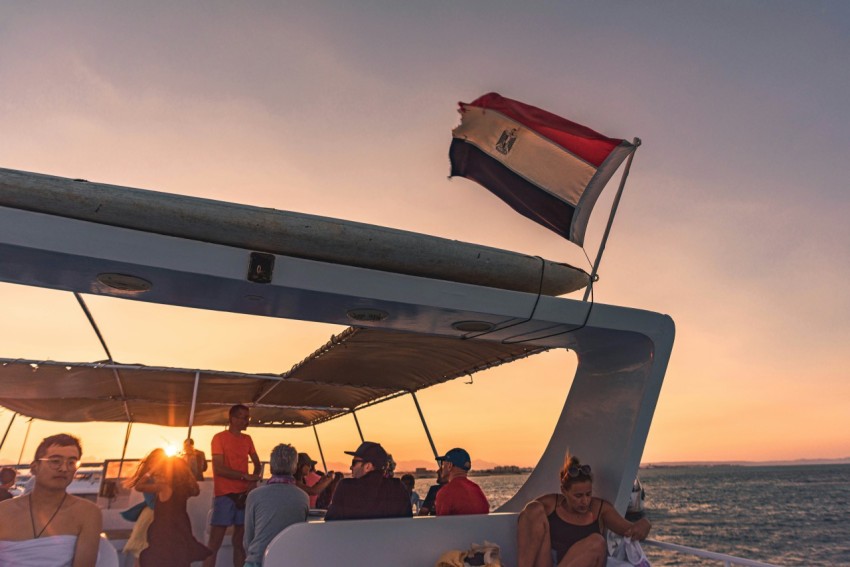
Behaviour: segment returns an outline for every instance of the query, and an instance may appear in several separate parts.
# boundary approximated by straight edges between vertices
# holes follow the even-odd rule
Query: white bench
[[[302,523],[288,527],[270,542],[263,563],[264,567],[280,567],[298,565],[338,565],[371,567],[376,566],[432,567],[444,552],[455,549],[466,550],[474,543],[492,542],[500,546],[503,565],[516,565],[516,535],[517,513],[496,513],[486,515],[406,518]]]

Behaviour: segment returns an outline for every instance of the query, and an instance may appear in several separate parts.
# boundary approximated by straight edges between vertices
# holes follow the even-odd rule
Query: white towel
[[[76,535],[58,535],[20,541],[0,541],[0,567],[72,567],[77,537]]]

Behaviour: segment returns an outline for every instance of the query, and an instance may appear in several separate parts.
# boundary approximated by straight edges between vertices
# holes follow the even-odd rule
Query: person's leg
[[[243,567],[246,556],[246,552],[244,546],[244,533],[245,509],[234,508],[233,521],[233,534],[232,538],[233,556],[234,567]]]
[[[246,554],[243,541],[244,535],[244,525],[234,525],[233,528],[232,544],[233,548],[233,563],[234,567],[243,567],[245,562]]]
[[[215,567],[218,553],[223,541],[227,527],[235,522],[235,505],[229,497],[225,496],[215,496],[213,502],[213,508],[210,520],[210,533],[207,547],[213,552],[204,562],[203,567]]]
[[[518,567],[552,567],[552,561],[551,546],[549,536],[549,529],[544,507],[540,502],[532,501],[523,509],[518,518],[517,535],[517,543]]]
[[[601,534],[593,534],[574,544],[567,552],[563,559],[559,562],[558,567],[604,567],[607,554],[607,547],[605,539]]]
[[[226,526],[210,526],[210,534],[207,546],[213,553],[203,562],[203,567],[215,567],[218,553],[223,541],[226,530]]]

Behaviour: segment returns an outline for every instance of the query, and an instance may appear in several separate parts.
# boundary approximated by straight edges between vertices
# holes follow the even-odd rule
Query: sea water
[[[642,469],[639,474],[646,493],[645,507],[653,528],[649,538],[657,540],[784,566],[850,566],[850,465],[808,465],[804,466],[731,466],[664,467]],[[472,477],[487,494],[493,508],[507,501],[523,483],[527,475],[495,475]],[[645,550],[653,566],[697,565],[702,566],[723,564],[645,546]]]

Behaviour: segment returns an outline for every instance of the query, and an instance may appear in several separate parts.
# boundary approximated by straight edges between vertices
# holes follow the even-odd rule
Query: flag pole
[[[634,138],[633,141],[634,148],[630,154],[626,163],[621,179],[619,187],[614,199],[606,227],[590,276],[590,280],[587,287],[582,301],[587,301],[592,289],[594,282],[598,280],[598,270],[607,241],[626,181],[628,177],[634,154],[642,142],[639,138]]]

